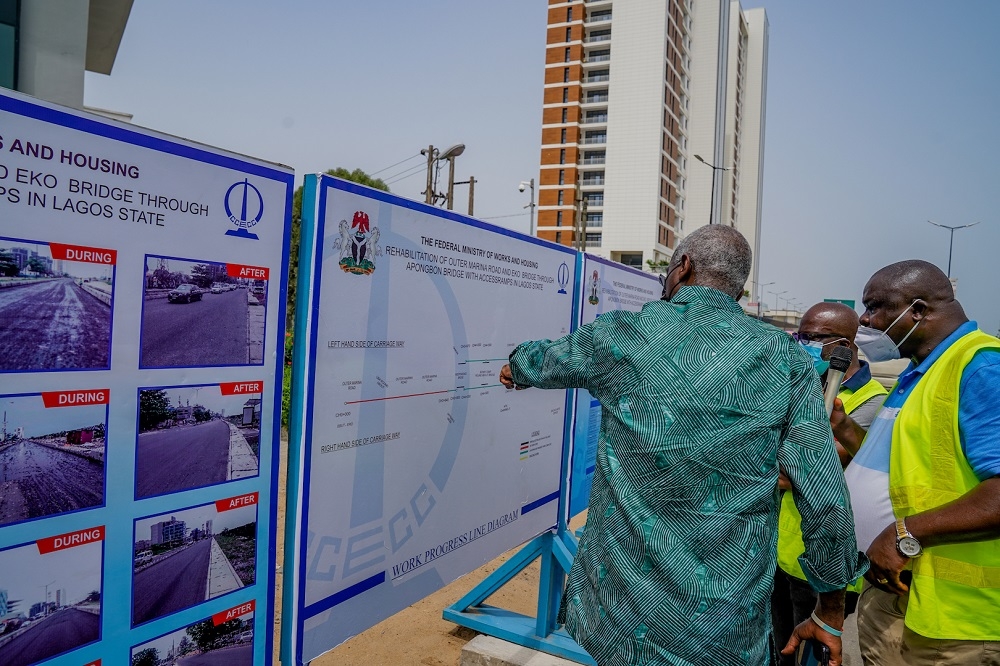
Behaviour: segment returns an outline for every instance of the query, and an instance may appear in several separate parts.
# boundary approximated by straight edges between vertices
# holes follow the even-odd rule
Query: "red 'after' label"
[[[57,243],[49,243],[51,255],[53,260],[67,260],[80,262],[115,265],[118,251],[114,250]]]
[[[221,512],[253,505],[257,504],[259,492],[255,492],[221,500],[215,502],[217,511]]]
[[[269,280],[269,269],[266,267],[253,266],[228,263],[226,265],[228,277],[265,280]]]
[[[84,665],[85,666],[101,666],[101,659],[97,659]]]
[[[53,552],[104,540],[105,536],[105,526],[101,526],[95,527],[37,540],[36,543],[40,554],[47,554]]]
[[[109,400],[109,389],[91,389],[87,390],[63,391],[45,392],[41,393],[43,402],[45,408],[79,406],[108,404]]]
[[[219,384],[222,396],[232,395],[253,394],[259,394],[263,392],[263,381],[248,381],[246,382],[227,382]]]
[[[212,615],[213,625],[217,626],[226,622],[255,611],[255,599],[250,601],[222,612]]]

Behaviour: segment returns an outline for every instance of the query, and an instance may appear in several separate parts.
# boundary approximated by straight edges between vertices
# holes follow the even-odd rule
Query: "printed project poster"
[[[272,647],[275,517],[285,289],[293,175],[289,169],[4,91],[0,91],[0,663],[5,666],[127,664],[142,650],[157,649],[160,663],[270,663]],[[217,614],[246,605],[211,640],[196,627]],[[162,650],[162,636],[187,637],[183,652]]]
[[[317,222],[312,270],[312,348],[307,369],[309,388],[305,417],[302,504],[295,569],[297,628],[295,660],[304,663],[506,551],[556,524],[566,403],[566,391],[507,391],[497,377],[513,349],[522,341],[566,335],[572,323],[575,252],[440,210],[324,176],[307,178],[304,210],[313,210]]]
[[[606,259],[590,255],[582,255],[582,277],[580,281],[580,298],[579,309],[581,325],[593,322],[603,313],[616,310],[639,311],[648,302],[660,298],[662,289],[657,275],[640,271]],[[575,399],[576,403],[573,422],[570,473],[570,495],[567,520],[585,510],[589,503],[590,492],[596,458],[602,410],[599,402],[585,389],[577,389]]]

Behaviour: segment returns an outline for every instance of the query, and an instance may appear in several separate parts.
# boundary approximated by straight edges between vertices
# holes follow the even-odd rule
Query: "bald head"
[[[859,317],[853,309],[841,303],[831,303],[823,302],[810,307],[803,316],[799,328],[799,332],[809,334],[842,337],[853,344],[859,325]]]
[[[870,290],[883,295],[888,300],[886,304],[895,307],[904,307],[918,299],[923,300],[932,305],[954,302],[954,291],[950,281],[943,271],[933,264],[922,260],[907,260],[888,265],[876,272],[870,279],[865,288],[866,297]]]

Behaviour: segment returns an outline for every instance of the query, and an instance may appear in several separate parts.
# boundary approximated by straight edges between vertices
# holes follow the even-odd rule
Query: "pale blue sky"
[[[477,177],[476,215],[517,230],[528,230],[527,197],[516,185],[538,173],[546,3],[541,0],[505,0],[501,3],[430,0],[421,3],[387,0],[364,2],[227,0],[155,2],[140,0],[134,6],[112,76],[88,75],[87,104],[134,113],[135,123],[295,167],[298,175],[338,166],[376,171],[415,155],[430,142],[442,148],[463,141],[468,149],[458,161],[457,178]],[[994,120],[1000,95],[995,31],[1000,22],[1000,3],[984,0],[955,2],[747,0],[745,7],[767,7],[771,30],[760,279],[806,304],[830,297],[860,299],[865,280],[880,266],[906,258],[923,258],[946,267],[948,233],[927,224],[927,218],[952,226],[981,220],[981,226],[956,233],[953,270],[966,311],[992,334],[1000,327],[1000,305],[993,291],[992,254],[1000,244],[1000,222],[988,203],[1000,151],[1000,133]],[[412,177],[390,184],[394,193],[419,200],[424,170],[416,168]],[[413,159],[378,175],[405,175],[421,161]],[[456,209],[466,210],[466,190],[458,187]]]

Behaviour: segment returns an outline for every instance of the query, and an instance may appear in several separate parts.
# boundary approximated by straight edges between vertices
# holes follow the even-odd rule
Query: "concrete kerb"
[[[112,294],[101,289],[92,286],[88,283],[83,283],[81,286],[86,292],[104,304],[110,307],[112,299]]]
[[[227,480],[239,479],[257,475],[259,468],[259,462],[257,457],[253,452],[245,437],[236,426],[231,423],[227,423],[230,429],[230,442]]]
[[[211,543],[211,552],[208,579],[206,585],[206,600],[212,599],[232,591],[242,588],[244,584],[213,536]]]
[[[485,635],[478,635],[463,647],[461,654],[460,666],[580,666],[575,662],[568,660]]]

